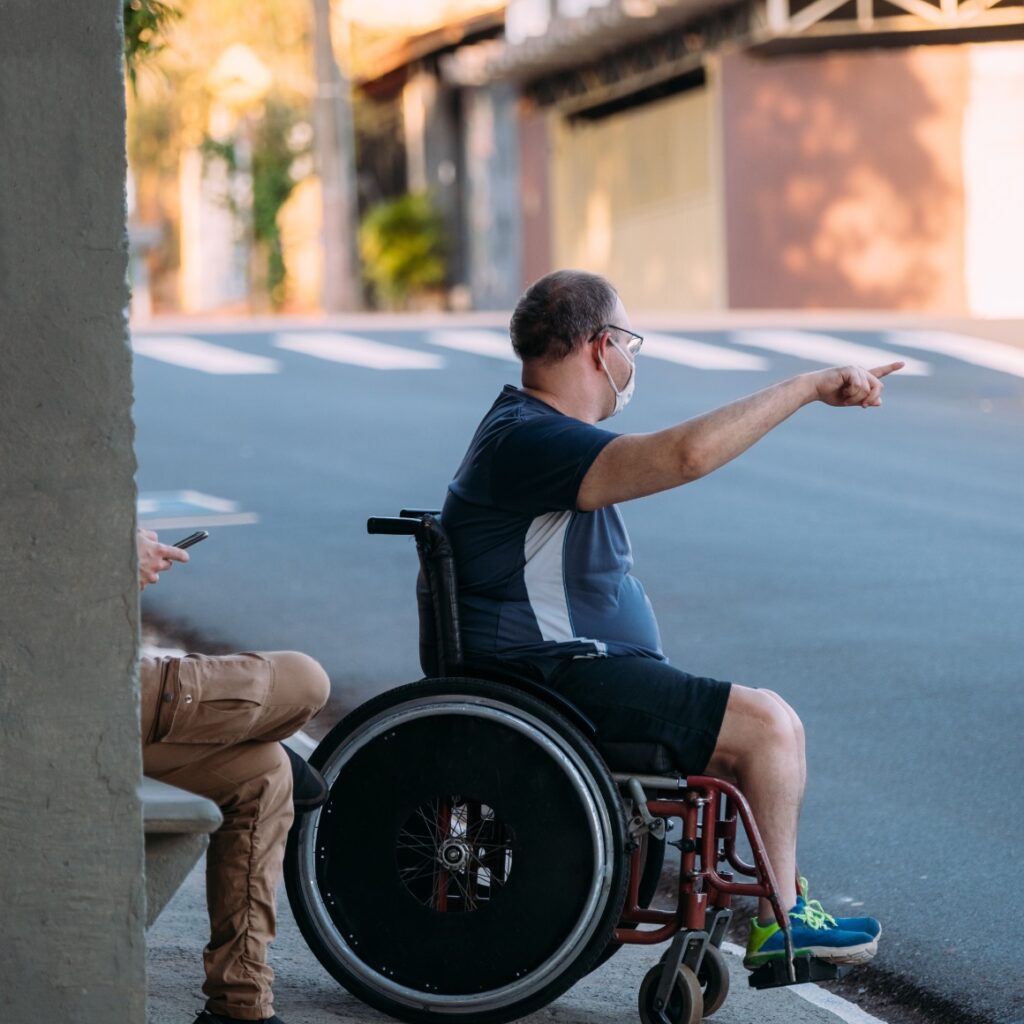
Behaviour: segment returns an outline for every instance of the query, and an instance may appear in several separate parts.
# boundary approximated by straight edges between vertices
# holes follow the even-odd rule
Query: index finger
[[[169,545],[160,544],[160,552],[161,556],[169,560],[183,562],[189,562],[189,556],[187,552],[182,549]]]
[[[868,372],[876,378],[881,378],[891,373],[902,369],[905,365],[905,361],[897,361],[871,370]]]

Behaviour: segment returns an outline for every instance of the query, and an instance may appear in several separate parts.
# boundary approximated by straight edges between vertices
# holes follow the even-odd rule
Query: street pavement
[[[1024,582],[1024,350],[965,340],[972,326],[916,328],[905,321],[758,323],[747,314],[733,326],[660,322],[639,361],[636,399],[609,427],[622,431],[656,430],[787,377],[833,363],[908,357],[914,374],[890,377],[881,410],[805,408],[740,459],[696,484],[623,507],[640,576],[655,606],[668,656],[686,670],[777,689],[798,709],[807,727],[811,782],[803,814],[801,864],[818,899],[838,912],[875,913],[886,927],[877,963],[885,975],[952,1006],[941,1020],[1024,1021],[1015,929],[1024,909],[1016,873],[1024,832],[1020,801]],[[418,677],[414,598],[415,550],[408,539],[365,536],[365,519],[407,506],[438,507],[475,425],[503,384],[518,380],[496,323],[440,320],[431,325],[368,320],[321,325],[155,325],[135,332],[138,479],[145,515],[171,541],[200,521],[243,524],[210,527],[212,536],[144,598],[146,610],[236,648],[299,648],[319,658],[332,677],[335,698],[322,725],[371,694]]]
[[[202,992],[202,949],[208,935],[202,864],[198,865],[147,935],[148,1024],[190,1024],[205,1002]],[[281,891],[278,935],[272,947],[271,962],[275,970],[275,1011],[289,1024],[385,1024],[391,1019],[365,1005],[334,981],[305,945]],[[639,987],[646,971],[656,963],[660,952],[642,947],[628,947],[549,1006],[523,1019],[524,1024],[620,1024],[625,1020],[639,1020],[636,1006]],[[731,978],[730,995],[714,1019],[717,1024],[836,1024],[881,1024],[811,984],[797,987],[808,996],[786,989],[757,992],[748,987],[747,974],[736,955],[727,955]],[[845,1016],[837,1016],[828,1006],[836,1007]]]

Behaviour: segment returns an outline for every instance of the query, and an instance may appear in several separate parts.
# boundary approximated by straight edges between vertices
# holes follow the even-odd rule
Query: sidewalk
[[[203,1005],[201,952],[208,933],[204,894],[204,862],[200,862],[147,935],[148,1024],[190,1024]],[[278,938],[272,947],[271,961],[276,973],[276,1010],[288,1024],[353,1024],[366,1021],[381,1024],[390,1020],[356,1000],[324,971],[306,946],[293,919],[282,887],[279,896]],[[623,1024],[639,1021],[636,1006],[638,988],[646,970],[655,963],[662,948],[627,947],[600,969],[583,980],[553,1004],[523,1020],[533,1024]],[[837,1003],[841,1016],[808,1001],[792,988],[758,992],[748,988],[747,975],[736,956],[728,956],[732,977],[731,992],[724,1006],[712,1019],[718,1024],[827,1024],[870,1024],[877,1021],[848,1003]],[[812,998],[828,1001],[836,998],[813,985],[798,986]]]

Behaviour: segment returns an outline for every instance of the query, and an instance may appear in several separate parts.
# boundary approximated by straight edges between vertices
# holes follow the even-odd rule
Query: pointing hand
[[[855,366],[838,367],[813,373],[818,399],[826,404],[837,407],[859,406],[865,408],[882,405],[881,394],[884,388],[882,378],[902,368],[905,364],[902,360],[869,370]]]

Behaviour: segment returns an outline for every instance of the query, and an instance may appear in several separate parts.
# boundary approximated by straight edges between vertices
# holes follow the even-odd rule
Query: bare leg
[[[769,691],[733,685],[730,694],[717,745],[707,768],[709,774],[735,779],[750,804],[776,877],[782,906],[786,911],[796,903],[796,854],[797,826],[805,782],[803,731],[795,714],[781,698]],[[768,900],[760,900],[759,915],[763,922],[774,917]]]
[[[762,689],[761,692],[774,699],[786,712],[791,724],[799,753],[800,767],[800,774],[799,778],[801,794],[806,790],[807,772],[805,750],[805,735],[802,723],[798,715],[788,703],[779,695],[772,690]]]

